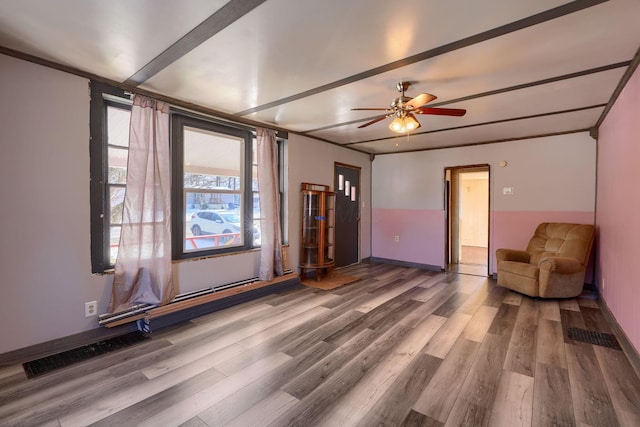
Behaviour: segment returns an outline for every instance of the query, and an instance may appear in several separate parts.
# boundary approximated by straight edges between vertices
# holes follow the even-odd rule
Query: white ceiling
[[[175,99],[177,103],[195,104],[245,122],[261,123],[370,153],[386,153],[465,145],[587,130],[597,125],[630,65],[636,65],[640,43],[640,0],[536,0],[406,0],[400,3],[387,0],[135,0],[3,0],[0,6],[0,52],[38,61],[42,59],[86,76],[98,75],[124,87]],[[395,87],[400,80],[413,82],[406,95],[413,97],[426,91],[439,97],[427,105],[467,109],[465,117],[418,115],[422,127],[409,136],[398,136],[387,128],[390,118],[362,129],[356,127],[378,115],[375,111],[350,111],[355,107],[386,107],[398,94]]]

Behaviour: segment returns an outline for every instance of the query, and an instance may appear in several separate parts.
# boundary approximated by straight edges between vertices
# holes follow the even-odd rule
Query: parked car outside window
[[[218,234],[239,233],[241,229],[240,225],[241,221],[239,214],[235,212],[211,210],[201,210],[193,213],[191,217],[191,231],[194,236],[198,236],[206,234]]]

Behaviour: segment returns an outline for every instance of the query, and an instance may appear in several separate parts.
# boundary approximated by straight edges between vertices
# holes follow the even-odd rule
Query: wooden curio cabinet
[[[301,221],[300,270],[301,278],[304,279],[306,275],[315,276],[316,280],[321,280],[323,276],[330,276],[335,265],[334,253],[335,209],[335,193],[329,190],[329,186],[316,184],[302,183],[301,188],[301,202],[302,212]]]

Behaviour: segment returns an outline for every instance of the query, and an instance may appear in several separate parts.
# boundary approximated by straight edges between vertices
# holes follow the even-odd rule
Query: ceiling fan
[[[392,131],[400,133],[405,133],[416,129],[422,127],[413,114],[425,114],[455,116],[462,116],[466,113],[465,109],[442,108],[424,107],[424,105],[438,98],[432,94],[423,93],[413,98],[405,96],[405,92],[411,84],[410,82],[400,82],[395,86],[401,95],[393,100],[388,108],[353,108],[352,111],[361,110],[385,111],[385,114],[357,127],[363,128],[390,117],[395,116],[394,120],[390,123],[389,127]]]

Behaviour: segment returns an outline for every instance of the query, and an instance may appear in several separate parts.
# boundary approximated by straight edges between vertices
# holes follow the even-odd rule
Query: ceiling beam
[[[436,129],[427,131],[412,133],[409,135],[422,135],[441,132],[456,130],[474,127],[496,124],[521,120],[544,117],[569,113],[577,112],[590,109],[605,107],[608,104],[598,104],[589,106],[570,109],[537,114],[510,118],[479,123],[471,124],[448,128]],[[348,146],[386,140],[392,139],[396,139],[398,135],[393,135],[395,136],[374,139],[343,144],[343,146]]]
[[[136,86],[141,84],[212,37],[219,32],[267,0],[231,0],[217,11],[206,19],[161,53],[125,81],[126,84]]]
[[[489,96],[537,86],[556,82],[573,78],[581,77],[592,74],[629,66],[632,61],[625,61],[594,68],[532,82],[517,85],[466,96],[437,103],[429,104],[429,107],[437,107]],[[338,127],[360,123],[375,119],[378,115],[330,125],[305,131],[302,133],[311,133]]]
[[[585,76],[597,73],[608,71],[615,69],[629,66],[632,61],[624,61],[607,65],[558,76],[508,87],[467,96],[446,101],[432,104],[430,106],[435,107],[469,100],[513,91],[556,82]]]
[[[624,88],[640,64],[640,48],[639,48],[630,64],[625,73],[622,77],[603,112],[594,127],[598,129],[603,122]]]
[[[545,138],[549,137],[566,135],[586,132],[590,129],[577,129],[575,130],[565,131],[541,134],[493,140],[483,141],[452,146],[437,146],[425,148],[420,148],[404,150],[398,150],[393,152],[381,153],[375,153],[374,156],[389,155],[403,153],[450,149],[455,148],[469,147],[483,145],[513,142],[531,139]]]
[[[271,108],[330,90],[367,78],[403,67],[476,44],[561,17],[603,3],[609,0],[576,0],[545,11],[478,34],[437,47],[369,70],[314,88],[277,100],[236,113],[238,116],[243,116]]]

